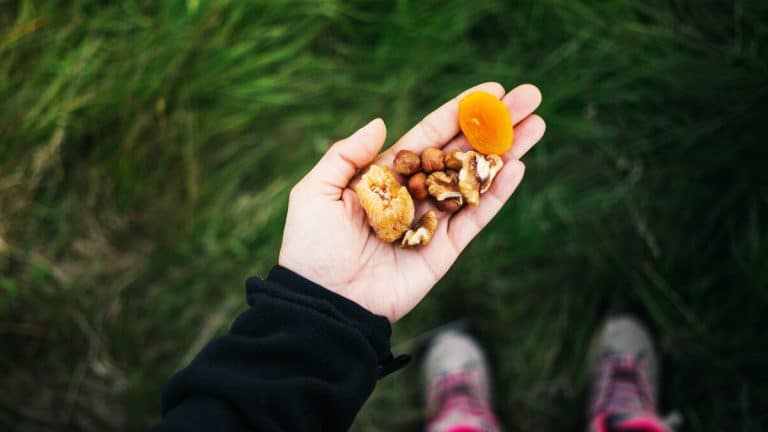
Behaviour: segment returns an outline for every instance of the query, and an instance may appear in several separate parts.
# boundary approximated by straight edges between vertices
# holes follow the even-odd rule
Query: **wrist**
[[[344,271],[337,266],[329,267],[325,267],[315,262],[306,262],[302,257],[290,256],[281,251],[276,268],[280,267],[293,273],[312,283],[317,285],[344,298],[373,313],[376,313],[363,302],[353,296],[350,287],[351,276],[346,275]]]

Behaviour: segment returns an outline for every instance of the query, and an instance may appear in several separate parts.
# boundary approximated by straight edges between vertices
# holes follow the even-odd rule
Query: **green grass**
[[[390,143],[435,106],[476,82],[537,83],[545,94],[540,113],[548,122],[547,136],[526,159],[528,176],[514,198],[422,304],[394,328],[397,349],[419,351],[411,340],[446,322],[462,318],[485,344],[494,366],[496,406],[509,430],[581,430],[585,400],[584,354],[594,327],[611,311],[634,310],[655,327],[663,359],[662,407],[679,409],[689,430],[757,431],[766,428],[768,343],[763,330],[768,303],[768,175],[766,163],[768,76],[768,8],[765,2],[613,1],[401,1],[397,2],[143,1],[0,1],[0,371],[0,427],[4,430],[141,430],[159,418],[159,391],[165,379],[211,337],[224,330],[243,304],[242,282],[249,275],[264,275],[276,260],[289,188],[333,142],[378,115],[388,122]],[[415,365],[382,382],[359,416],[354,430],[418,430],[423,419]]]

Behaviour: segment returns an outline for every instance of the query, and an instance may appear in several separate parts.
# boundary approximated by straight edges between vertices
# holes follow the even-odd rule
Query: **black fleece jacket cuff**
[[[393,358],[390,349],[391,326],[387,320],[283,267],[275,266],[266,279],[251,278],[246,281],[247,300],[250,307],[237,318],[228,333],[210,342],[187,367],[176,373],[168,382],[163,395],[163,421],[156,427],[156,431],[206,431],[219,424],[219,430],[302,431],[340,431],[348,428],[362,405],[373,390],[376,380],[407,363],[408,357]]]
[[[356,329],[366,338],[377,354],[380,378],[400,369],[409,363],[410,359],[408,355],[393,356],[390,347],[391,325],[387,318],[372,313],[354,302],[323,287],[280,265],[275,265],[265,280],[255,277],[250,278],[245,282],[249,305],[253,305],[253,294],[259,292],[268,292],[273,295],[299,303],[304,303],[316,310],[320,310],[337,320]]]
[[[257,292],[267,292],[271,295],[283,298],[299,304],[304,304],[326,314],[330,317],[354,328],[362,333],[374,349],[380,362],[391,356],[390,346],[391,326],[387,318],[373,314],[356,303],[321,286],[280,265],[276,265],[272,269],[265,281],[255,277],[247,279],[246,284],[247,297],[249,305],[253,305],[253,294]]]

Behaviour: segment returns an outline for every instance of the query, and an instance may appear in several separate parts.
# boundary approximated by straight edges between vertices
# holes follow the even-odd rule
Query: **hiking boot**
[[[499,422],[491,410],[488,366],[485,356],[477,342],[469,336],[456,330],[447,330],[438,334],[433,341],[426,355],[423,366],[427,410],[431,418],[426,427],[427,432],[495,432],[500,430]]]
[[[592,385],[590,398],[589,421],[588,432],[634,431],[665,432],[672,430],[659,417],[657,409],[659,364],[649,332],[637,319],[626,315],[609,319],[604,325],[593,342],[590,361]]]

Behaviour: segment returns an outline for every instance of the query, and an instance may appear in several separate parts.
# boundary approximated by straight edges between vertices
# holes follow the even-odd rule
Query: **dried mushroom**
[[[400,184],[392,171],[388,168],[376,165],[372,165],[362,177],[355,190],[360,200],[361,205],[367,214],[369,223],[376,233],[379,239],[389,243],[393,242],[401,237],[409,229],[414,217],[414,203],[406,187]]]
[[[455,198],[459,200],[460,204],[463,204],[463,199],[461,191],[459,189],[459,175],[456,171],[449,170],[445,171],[437,171],[432,173],[427,177],[426,184],[429,194],[438,201],[443,201],[449,199]]]
[[[434,211],[429,210],[416,222],[412,228],[408,229],[403,237],[401,244],[402,247],[406,247],[425,246],[429,244],[437,228],[438,221]]]
[[[479,204],[480,194],[486,192],[490,187],[494,178],[503,165],[502,159],[497,155],[491,155],[485,156],[473,151],[469,151],[461,155],[462,164],[462,168],[459,174],[459,190],[468,203],[475,206]]]

